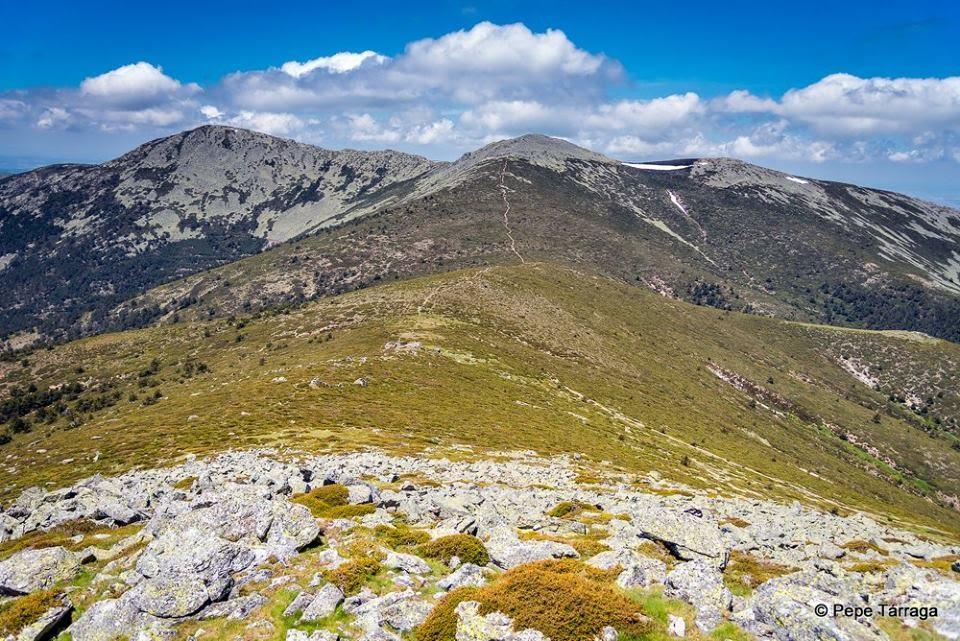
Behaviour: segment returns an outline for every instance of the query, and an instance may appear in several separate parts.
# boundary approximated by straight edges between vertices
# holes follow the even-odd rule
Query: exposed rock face
[[[2,288],[29,304],[14,315],[0,316],[0,336],[35,324],[39,316],[53,308],[72,317],[83,309],[106,309],[149,286],[248,255],[322,225],[362,213],[395,196],[384,193],[391,186],[417,177],[439,165],[421,157],[395,152],[331,151],[250,131],[220,126],[206,126],[148,143],[106,164],[94,166],[66,165],[48,167],[10,177],[0,183],[0,257],[7,257],[0,272]],[[67,300],[57,294],[72,277],[68,270],[85,273],[90,289],[73,292]],[[44,264],[45,279],[31,278],[29,272]],[[186,251],[191,257],[189,263],[176,257]]]
[[[61,547],[32,550],[25,550],[0,563],[0,592],[9,595],[26,594],[51,587],[58,582],[71,578],[79,572],[81,566],[79,556]]]
[[[580,488],[567,459],[540,460],[525,454],[505,462],[466,462],[390,457],[375,453],[342,454],[281,461],[261,452],[231,453],[165,470],[147,470],[51,492],[30,489],[3,514],[16,530],[77,512],[59,506],[72,504],[80,488],[88,488],[91,505],[107,498],[146,517],[143,531],[118,544],[115,560],[100,559],[96,579],[113,588],[86,609],[68,628],[75,641],[111,641],[120,635],[145,639],[171,638],[182,621],[199,619],[214,627],[221,620],[251,620],[250,625],[266,625],[263,613],[279,590],[290,590],[292,601],[282,614],[299,624],[324,624],[332,614],[347,621],[342,639],[395,640],[424,621],[436,602],[435,593],[495,581],[499,572],[522,563],[577,555],[571,546],[553,541],[522,539],[524,529],[563,538],[586,530],[582,522],[546,516],[561,501],[575,501],[623,516],[592,527],[605,529],[607,550],[586,561],[599,569],[621,568],[616,584],[625,589],[643,589],[663,585],[666,595],[689,603],[697,610],[693,624],[706,633],[728,620],[760,639],[782,641],[860,641],[886,638],[869,617],[822,617],[813,612],[814,605],[910,604],[938,607],[938,615],[927,627],[950,639],[960,638],[960,582],[911,562],[957,554],[959,547],[940,545],[878,523],[863,515],[844,517],[767,501],[644,494],[623,486]],[[439,579],[424,560],[405,552],[382,550],[379,580],[391,587],[375,592],[368,586],[348,595],[328,580],[326,572],[356,558],[347,543],[362,519],[325,522],[323,550],[299,553],[320,536],[320,524],[306,509],[288,499],[297,478],[307,488],[329,482],[356,485],[357,479],[378,479],[391,484],[406,474],[434,480],[428,484],[402,483],[370,494],[384,521],[402,517],[406,526],[437,534],[450,519],[473,522],[494,562],[485,567],[451,561],[451,572]],[[68,584],[80,566],[80,556],[61,547],[21,552],[0,563],[0,585],[11,595]],[[756,585],[748,596],[734,598],[726,587],[719,561],[731,549],[795,567],[797,571]],[[543,641],[537,630],[515,630],[509,618],[497,612],[481,616],[475,605],[463,602],[457,612],[458,640]],[[664,561],[647,556],[652,534],[675,554],[669,573]],[[844,563],[881,559],[878,568],[852,572]],[[885,557],[861,546],[841,547],[854,539],[884,546]],[[686,621],[670,619],[668,633],[679,636],[687,633]],[[734,528],[721,522],[726,515],[735,515],[750,524]],[[187,476],[197,479],[186,492],[173,486]],[[291,640],[333,638],[296,631]],[[300,561],[309,562],[310,571],[286,572]],[[65,616],[58,609],[43,621]],[[102,514],[102,523],[115,524],[113,517]],[[31,517],[42,504],[43,519]]]

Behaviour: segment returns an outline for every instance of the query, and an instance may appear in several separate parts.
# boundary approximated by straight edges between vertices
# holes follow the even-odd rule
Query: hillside
[[[96,167],[50,167],[7,178],[0,185],[0,283],[17,301],[0,311],[0,334],[13,346],[147,324],[163,317],[231,314],[315,298],[389,280],[467,266],[543,260],[562,263],[695,303],[791,319],[877,329],[906,329],[960,341],[960,247],[960,213],[894,193],[788,175],[723,157],[648,164],[623,163],[557,139],[534,135],[494,143],[447,164],[391,152],[336,152],[230,128],[206,127],[148,144],[115,161]]]
[[[957,424],[960,346],[917,333],[864,331],[785,321],[697,306],[550,262],[476,268],[385,284],[284,309],[233,318],[188,321],[86,338],[0,363],[0,408],[7,423],[0,448],[0,591],[0,628],[23,635],[62,633],[61,641],[100,641],[133,634],[139,638],[288,641],[566,641],[688,638],[694,641],[956,639],[959,635],[960,450],[957,438],[931,418]],[[908,608],[885,616],[820,616],[813,604],[863,605],[863,600]],[[916,620],[921,605],[938,615]],[[903,398],[881,390],[895,384]]]
[[[3,364],[4,416],[17,433],[27,429],[13,417],[21,414],[31,431],[13,434],[0,484],[6,496],[32,484],[61,483],[98,472],[113,474],[180,453],[279,445],[311,452],[378,446],[400,454],[463,445],[490,450],[531,449],[545,455],[575,452],[632,473],[656,472],[671,482],[735,495],[795,499],[826,507],[868,509],[910,523],[957,532],[960,516],[949,507],[960,493],[960,455],[954,435],[879,389],[895,380],[903,397],[924,397],[931,385],[940,391],[925,410],[956,426],[960,347],[942,340],[798,324],[698,307],[547,263],[477,269],[367,289],[278,313],[171,325],[86,339],[29,355],[22,363]]]
[[[426,175],[401,201],[316,235],[302,237],[263,254],[159,288],[118,307],[111,316],[116,323],[138,315],[160,316],[209,314],[224,315],[336,293],[390,279],[466,266],[539,260],[561,262],[698,304],[793,319],[869,328],[917,330],[956,341],[960,336],[960,288],[955,281],[960,223],[957,212],[903,196],[841,184],[797,178],[728,159],[677,161],[672,165],[627,165],[540,135],[494,144]]]
[[[221,126],[207,126],[148,143],[104,165],[56,165],[18,174],[0,181],[0,282],[10,301],[0,309],[0,336],[24,332],[23,343],[36,336],[60,339],[104,329],[103,315],[118,303],[153,286],[241,258],[319,226],[335,216],[364,211],[389,198],[386,188],[418,176],[437,165],[423,158],[395,152],[330,151],[253,132]]]

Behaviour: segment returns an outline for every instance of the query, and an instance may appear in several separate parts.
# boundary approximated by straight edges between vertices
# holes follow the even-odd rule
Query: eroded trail
[[[510,249],[519,259],[521,263],[525,264],[524,258],[518,251],[516,247],[516,243],[509,224],[509,214],[511,207],[510,203],[507,197],[508,189],[504,182],[505,173],[508,161],[504,158],[504,162],[500,172],[498,189],[499,187],[505,208],[503,212],[503,222],[510,244]]]

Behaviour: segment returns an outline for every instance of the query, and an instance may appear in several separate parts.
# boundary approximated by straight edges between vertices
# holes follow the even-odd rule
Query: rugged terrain
[[[16,301],[0,315],[0,330],[12,346],[191,315],[225,315],[328,295],[389,280],[467,266],[532,261],[561,262],[695,303],[786,318],[870,328],[915,330],[956,341],[960,338],[960,212],[898,194],[788,175],[729,159],[694,159],[655,164],[625,164],[556,139],[533,135],[491,144],[450,164],[394,153],[332,152],[230,128],[206,127],[146,145],[105,166],[48,168],[7,178],[0,185],[0,282]],[[209,271],[204,269],[255,254]]]
[[[74,641],[139,638],[335,640],[562,641],[669,638],[803,641],[820,639],[957,638],[960,634],[960,584],[957,580],[958,546],[940,545],[858,515],[845,517],[757,499],[721,499],[664,485],[656,474],[644,478],[606,470],[583,482],[569,458],[541,459],[526,453],[504,453],[482,460],[465,449],[456,460],[390,457],[377,453],[309,457],[271,452],[228,453],[207,461],[188,460],[177,467],[129,473],[115,479],[95,477],[54,492],[29,489],[1,516],[0,589],[16,597],[0,606],[0,627],[29,639],[60,632]],[[649,482],[659,493],[636,489]]]
[[[395,152],[330,151],[240,129],[207,126],[146,144],[115,160],[98,166],[58,165],[11,176],[0,182],[0,279],[6,298],[0,313],[0,331],[5,336],[22,331],[27,341],[34,333],[60,338],[103,329],[102,316],[107,309],[150,287],[258,252],[337,218],[360,213],[390,199],[389,187],[422,174],[437,165],[423,158]]]

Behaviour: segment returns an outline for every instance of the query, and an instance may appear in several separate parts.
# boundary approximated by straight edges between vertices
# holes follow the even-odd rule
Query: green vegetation
[[[584,456],[583,467],[609,460],[609,471],[643,475],[657,470],[667,487],[702,489],[813,503],[825,509],[863,509],[934,536],[949,537],[960,531],[960,515],[937,503],[937,493],[960,494],[960,453],[951,434],[918,422],[914,412],[889,410],[887,394],[865,386],[836,363],[836,351],[867,344],[863,354],[912,354],[908,371],[958,371],[960,347],[943,341],[922,342],[899,335],[804,325],[692,306],[602,278],[541,264],[456,272],[375,287],[289,309],[234,319],[187,322],[88,338],[28,355],[28,365],[0,362],[0,395],[73,383],[81,366],[86,385],[68,405],[102,395],[100,385],[114,384],[123,401],[83,412],[77,424],[64,413],[41,422],[33,409],[22,417],[33,425],[30,434],[10,434],[12,441],[0,449],[18,457],[0,469],[0,498],[7,500],[30,485],[61,485],[97,473],[113,475],[139,465],[157,466],[187,452],[202,455],[230,448],[293,446],[307,452],[345,451],[374,446],[396,454],[434,454],[462,460],[496,451],[523,449],[549,455],[577,452]],[[349,506],[320,488],[296,499],[324,518],[366,512],[370,507]],[[749,403],[759,387],[795,411]],[[710,371],[713,363],[753,384],[740,389]],[[420,342],[424,349],[402,352],[384,347],[394,341]],[[183,375],[189,361],[208,365],[188,378]],[[162,395],[155,405],[141,403],[146,393]],[[879,409],[885,414],[881,426],[870,420]]]
[[[34,622],[49,609],[60,604],[60,596],[55,590],[42,590],[10,600],[0,605],[0,634],[7,635],[16,635],[24,628]]]
[[[307,493],[293,496],[291,501],[308,507],[316,518],[335,519],[348,519],[372,513],[376,508],[372,504],[350,505],[348,501],[348,491],[346,487],[334,484],[316,488]]]
[[[382,569],[381,563],[377,558],[370,556],[355,558],[336,568],[324,572],[324,579],[336,585],[347,595],[353,594],[357,592]]]
[[[80,550],[90,546],[108,548],[123,539],[137,532],[143,525],[138,523],[116,528],[107,526],[86,520],[74,520],[62,524],[48,530],[35,530],[19,538],[0,543],[0,561],[5,559],[20,551],[30,548],[35,549],[61,546],[74,551]],[[82,535],[82,539],[78,542],[73,539],[78,535]]]
[[[453,641],[456,629],[455,607],[461,602],[469,600],[480,602],[480,614],[499,611],[511,616],[515,630],[535,628],[556,641],[580,641],[593,638],[605,625],[612,625],[625,635],[637,636],[650,632],[651,624],[634,602],[605,582],[606,577],[579,561],[563,560],[525,564],[507,571],[482,588],[467,588],[454,591],[442,599],[416,632],[417,641]]]
[[[847,542],[841,546],[842,548],[853,552],[864,553],[872,551],[884,556],[889,555],[888,551],[873,542],[860,539],[856,539]]]
[[[490,560],[486,548],[478,538],[467,534],[456,534],[441,537],[418,546],[417,553],[424,558],[437,559],[445,563],[449,563],[452,557],[456,556],[464,563],[470,563],[482,566],[487,564]]]
[[[734,551],[724,571],[724,583],[731,592],[738,596],[747,596],[758,586],[770,579],[794,572],[796,568],[776,563],[755,557],[746,552]]]
[[[410,547],[419,545],[425,543],[430,540],[429,534],[422,530],[415,530],[406,525],[401,523],[394,526],[384,525],[379,525],[375,527],[374,532],[375,536],[389,547],[395,549],[403,547]]]
[[[547,512],[547,516],[558,518],[566,518],[571,519],[579,516],[582,512],[590,510],[597,510],[594,506],[578,501],[563,501]]]

